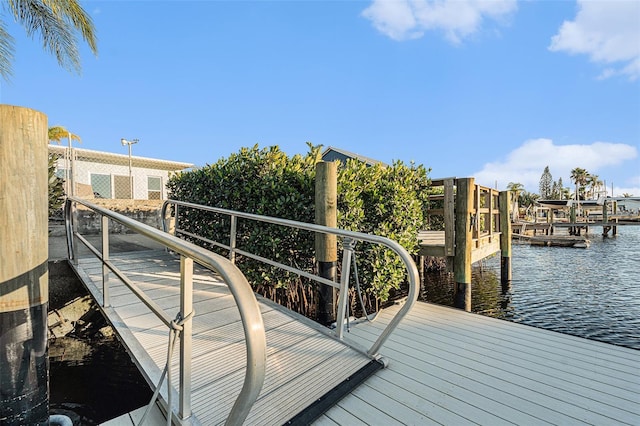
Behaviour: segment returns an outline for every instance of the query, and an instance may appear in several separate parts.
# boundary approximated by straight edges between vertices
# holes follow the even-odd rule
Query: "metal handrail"
[[[183,318],[187,318],[191,311],[192,300],[191,281],[193,261],[219,274],[227,285],[236,302],[242,321],[246,343],[247,361],[244,383],[227,419],[226,424],[242,424],[257,398],[264,381],[266,364],[266,339],[263,319],[254,293],[242,272],[229,260],[194,244],[77,197],[68,197],[65,204],[65,221],[69,257],[73,262],[77,262],[77,257],[74,236],[86,245],[103,263],[103,289],[107,290],[107,277],[106,268],[114,272],[165,325],[171,326],[172,318],[150,299],[109,260],[108,249],[108,226],[107,218],[116,221],[132,230],[153,240],[181,255],[181,311],[186,305],[188,312],[181,312]],[[180,407],[179,416],[183,422],[191,416],[190,398],[191,390],[191,318],[185,323],[180,350],[181,354]],[[102,224],[103,252],[101,253],[76,231],[77,222],[74,218],[76,202],[102,215]],[[108,305],[108,295],[103,303]],[[107,296],[108,291],[102,293]]]
[[[229,256],[232,260],[237,253],[263,262],[266,258],[235,248],[235,231],[237,218],[241,218],[327,234],[333,234],[345,238],[341,283],[339,285],[319,276],[267,259],[267,263],[301,275],[327,285],[338,287],[342,290],[340,299],[338,303],[338,317],[337,324],[341,323],[346,313],[346,297],[350,266],[353,244],[347,244],[347,240],[364,241],[385,246],[392,250],[399,255],[406,267],[409,289],[406,302],[389,323],[367,352],[370,356],[375,357],[389,336],[412,307],[418,298],[419,284],[419,275],[418,270],[410,254],[398,243],[385,237],[313,224],[213,207],[175,200],[166,200],[163,204],[161,215],[164,231],[169,232],[166,220],[168,207],[171,205],[197,209],[226,215],[231,218],[230,246],[215,241],[216,245],[229,250]],[[179,230],[177,212],[174,231],[175,235],[187,232]],[[338,337],[342,339],[343,327],[339,326],[335,329]],[[188,235],[212,242],[193,234]]]

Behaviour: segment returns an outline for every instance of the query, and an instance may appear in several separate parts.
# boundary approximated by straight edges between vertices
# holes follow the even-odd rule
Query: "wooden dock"
[[[428,213],[430,224],[435,229],[418,231],[419,256],[423,257],[428,256],[445,258],[448,270],[454,273],[456,285],[454,299],[454,306],[471,311],[471,265],[496,253],[501,254],[501,281],[505,283],[511,280],[511,196],[509,191],[501,191],[475,184],[474,178],[448,178],[432,180],[432,187],[442,189],[429,196],[429,206]]]
[[[421,256],[447,257],[453,259],[456,255],[456,247],[462,246],[456,239],[456,227],[460,227],[461,220],[467,222],[463,228],[469,228],[468,242],[463,246],[471,251],[471,264],[501,250],[500,237],[506,231],[500,220],[501,215],[508,215],[508,203],[500,202],[500,192],[494,189],[475,184],[473,178],[447,178],[432,180],[432,187],[442,187],[442,194],[430,195],[430,202],[442,206],[428,209],[430,218],[437,217],[441,222],[442,230],[420,230],[418,236]],[[456,191],[458,186],[462,187],[464,183],[466,191],[464,195],[459,197]],[[456,216],[455,210],[459,212]]]
[[[514,234],[514,238],[522,242],[535,246],[548,246],[563,247],[584,248],[588,248],[590,245],[590,240],[584,236],[562,235],[534,235]]]
[[[640,352],[426,303],[417,303],[379,352],[390,363],[351,392],[314,423],[319,425],[466,424],[496,425],[503,424],[640,424]],[[267,332],[267,374],[262,391],[245,424],[283,424],[370,361],[368,357],[330,337],[316,324],[268,301],[259,300]],[[231,297],[222,281],[209,271],[197,268],[194,272],[193,367],[193,424],[222,424],[240,388],[245,360],[242,329]],[[167,331],[165,326],[137,302],[117,279],[111,279],[111,307],[102,308],[149,383],[156,383],[166,360]],[[111,260],[168,311],[178,310],[179,262],[166,252],[150,251],[114,255]],[[354,323],[345,338],[355,345],[369,347],[399,309],[399,305],[382,311],[374,322]],[[80,259],[76,269],[93,296],[101,301],[102,268],[99,259]],[[141,417],[139,410],[130,417]]]

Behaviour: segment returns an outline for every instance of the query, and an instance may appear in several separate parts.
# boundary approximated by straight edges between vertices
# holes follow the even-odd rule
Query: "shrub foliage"
[[[48,158],[48,209],[49,217],[54,216],[60,209],[64,202],[65,197],[64,186],[64,180],[55,175],[56,163],[58,156],[50,154]]]
[[[315,164],[321,160],[321,146],[309,145],[309,153],[289,157],[276,146],[260,149],[257,145],[244,149],[203,168],[174,175],[167,184],[173,199],[211,206],[310,223],[314,223],[315,185]],[[355,160],[340,165],[338,175],[338,227],[346,229],[385,236],[397,241],[411,253],[417,252],[417,231],[425,226],[425,213],[428,185],[428,170],[423,167],[396,162],[391,166],[376,165],[371,167]],[[315,270],[313,233],[258,222],[238,219],[236,242],[238,248],[310,272]],[[256,291],[308,316],[315,315],[315,285],[291,273],[239,256],[236,262]],[[375,245],[356,247],[359,280],[371,304],[387,300],[391,292],[403,283],[406,273],[399,257],[386,248]],[[229,217],[180,207],[178,211],[180,228],[214,241],[229,244]],[[221,249],[210,246],[212,250],[225,254]]]

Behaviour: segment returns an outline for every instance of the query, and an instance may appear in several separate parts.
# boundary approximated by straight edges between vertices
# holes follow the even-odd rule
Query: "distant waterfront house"
[[[382,162],[374,159],[357,154],[344,150],[329,146],[322,154],[322,160],[330,162],[333,161],[340,161],[344,163],[349,159],[355,159],[365,163],[369,166],[377,164],[387,165]]]
[[[67,181],[67,193],[70,193],[70,181],[75,183],[74,194],[84,198],[131,199],[167,199],[166,184],[171,173],[191,168],[194,164],[135,156],[131,156],[131,183],[129,171],[129,155],[74,148],[74,161],[67,157],[68,148],[63,146],[49,145],[49,154],[58,154],[59,158],[56,163],[56,175]]]

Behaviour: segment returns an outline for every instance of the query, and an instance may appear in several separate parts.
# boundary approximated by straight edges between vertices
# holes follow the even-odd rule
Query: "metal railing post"
[[[339,292],[340,291],[338,303],[338,310],[336,320],[336,329],[338,339],[343,339],[344,329],[344,321],[347,315],[348,289],[352,256],[355,245],[355,240],[346,237],[343,241],[343,255],[340,286]]]
[[[236,244],[237,222],[237,218],[235,215],[231,215],[230,218],[231,223],[230,224],[230,247],[229,258],[232,264],[235,264],[235,252]]]
[[[109,269],[106,263],[109,259],[109,230],[108,226],[109,220],[107,216],[103,215],[101,217],[102,248],[102,273],[103,295],[103,306],[105,307],[110,306],[109,283],[108,285],[109,277]]]
[[[174,206],[175,208],[174,215],[175,213],[174,226],[174,236],[177,236],[178,228],[178,213],[179,207],[176,203]]]
[[[188,318],[183,325],[180,342],[180,355],[179,414],[182,421],[191,416],[191,369],[192,347],[192,318]],[[186,318],[192,313],[193,295],[193,259],[181,255],[180,260],[181,290],[180,312],[181,318]]]
[[[73,257],[72,262],[74,265],[78,265],[78,250],[77,246],[74,242],[75,237],[77,233],[78,223],[77,207],[76,207],[75,203],[71,203],[71,232],[72,235],[71,239],[72,257]]]
[[[66,198],[64,206],[64,213],[65,229],[67,248],[67,255],[69,260],[73,261],[74,254],[73,245],[73,234],[72,221],[71,208],[72,204],[71,200],[67,199]]]

